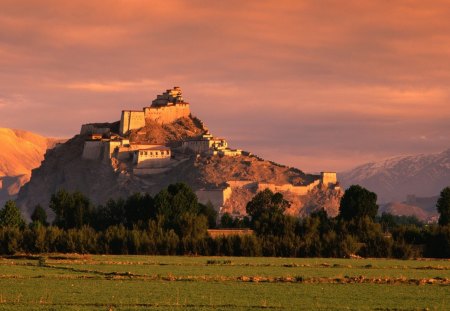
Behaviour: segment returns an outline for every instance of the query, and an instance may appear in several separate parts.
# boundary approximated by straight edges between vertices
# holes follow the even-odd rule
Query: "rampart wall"
[[[137,129],[141,128],[145,126],[145,115],[143,111],[122,111],[121,119],[120,124],[120,135],[124,135],[133,129]]]
[[[185,103],[179,103],[172,105],[168,106],[152,107],[148,107],[144,108],[145,119],[148,120],[154,121],[160,124],[165,124],[170,123],[178,119],[183,117],[187,117],[190,115],[190,111],[189,104]]]
[[[203,204],[207,204],[210,201],[216,211],[219,212],[221,207],[224,206],[225,202],[231,197],[232,191],[231,187],[226,187],[228,188],[220,189],[211,189],[213,190],[206,189],[198,190],[195,192],[197,196],[199,202]]]
[[[139,168],[161,168],[169,166],[171,161],[170,157],[166,157],[168,158],[154,158],[148,159],[138,162],[136,167]]]
[[[334,185],[337,183],[337,174],[334,172],[322,172],[321,174],[322,182],[325,186]]]
[[[299,195],[305,195],[310,191],[315,188],[320,184],[321,180],[319,179],[307,185],[303,186],[295,186],[291,184],[275,185],[276,184],[262,183],[258,183],[258,191],[262,191],[266,189],[268,189],[274,192],[290,192]]]
[[[99,134],[101,135],[110,133],[110,128],[104,127],[97,127],[93,124],[84,124],[81,126],[80,133],[82,135],[86,135]]]
[[[232,181],[227,181],[227,184],[232,188],[246,188],[257,187],[258,183],[259,182],[244,180],[234,180]]]

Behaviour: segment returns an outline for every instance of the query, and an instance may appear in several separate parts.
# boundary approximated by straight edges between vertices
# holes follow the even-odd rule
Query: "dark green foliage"
[[[252,222],[259,220],[262,215],[266,213],[275,214],[283,214],[285,210],[290,206],[289,202],[284,199],[281,193],[273,193],[270,189],[265,189],[257,194],[251,201],[247,203],[246,210],[247,214],[251,217]]]
[[[32,224],[35,225],[41,225],[46,226],[48,225],[47,218],[47,214],[45,210],[41,205],[37,205],[34,210],[31,216]]]
[[[156,211],[154,205],[153,198],[149,194],[145,194],[136,193],[128,198],[125,202],[124,207],[125,223],[127,228],[131,228],[136,225],[143,228],[147,224],[149,220],[156,217]]]
[[[95,229],[100,230],[104,230],[111,226],[122,224],[127,224],[127,221],[125,209],[125,201],[122,199],[114,200],[110,199],[104,206],[100,205],[94,210],[92,215],[91,224]]]
[[[218,213],[217,213],[212,204],[209,200],[207,203],[208,204],[201,204],[199,203],[200,208],[199,212],[200,214],[205,216],[208,220],[208,227],[211,228],[216,228],[216,222]]]
[[[224,213],[221,218],[220,221],[220,228],[248,228],[251,226],[250,219],[246,216],[242,218],[238,218],[238,217],[233,218],[229,213]]]
[[[378,206],[376,203],[377,199],[377,195],[358,185],[351,185],[345,192],[341,200],[340,205],[340,211],[339,216],[345,220],[349,221],[349,220],[367,217],[374,219],[376,215],[378,210]]]
[[[254,230],[260,235],[278,235],[278,236],[286,234],[291,228],[293,221],[290,217],[284,214],[285,210],[290,206],[290,203],[284,199],[281,193],[273,193],[270,189],[266,189],[258,193],[251,201],[247,203],[246,209],[247,213],[251,218],[251,224]]]
[[[381,216],[376,218],[376,222],[380,223],[384,232],[390,232],[396,228],[401,227],[407,225],[412,225],[418,227],[423,227],[424,223],[414,216],[405,216],[393,215],[389,213],[385,213],[383,212]]]
[[[234,225],[234,220],[238,218],[233,219],[233,217],[228,213],[224,213],[221,218],[220,221],[220,227],[223,228],[235,228]]]
[[[5,203],[5,204],[4,208],[0,210],[0,227],[15,227],[22,228],[25,224],[20,211],[17,207],[15,202],[11,200],[10,200]]]
[[[207,228],[215,227],[216,213],[210,204],[199,204],[193,191],[184,184],[175,184],[160,192],[153,198],[147,194],[135,194],[124,200],[110,200],[104,206],[92,207],[88,199],[78,192],[72,193],[60,191],[53,196],[50,205],[56,216],[54,226],[46,227],[46,215],[41,206],[36,207],[32,217],[33,225],[25,227],[19,211],[12,200],[0,212],[0,217],[7,225],[0,226],[0,254],[12,254],[17,252],[38,253],[66,252],[112,254],[260,256],[305,257],[347,257],[351,256],[411,258],[424,256],[450,258],[450,226],[425,225],[414,218],[384,214],[374,220],[376,196],[359,186],[353,186],[346,193],[348,201],[343,203],[340,217],[330,218],[325,211],[321,210],[303,218],[297,218],[284,214],[289,205],[281,194],[266,190],[259,193],[246,205],[250,218],[237,219],[225,213],[221,219],[221,228],[240,228],[252,226],[256,235],[237,235],[212,238],[207,235]],[[349,210],[354,210],[354,215],[345,215]]]
[[[176,220],[182,213],[187,213],[198,214],[200,211],[200,209],[197,198],[193,190],[183,183],[177,183],[169,186],[168,188],[161,191],[155,196],[155,203],[156,213],[165,217],[167,221],[171,222]]]
[[[446,226],[450,225],[450,187],[446,187],[441,191],[440,196],[437,203],[437,208],[438,212],[440,215],[438,223],[442,226]]]
[[[65,229],[80,228],[84,225],[89,224],[91,217],[93,208],[89,199],[79,192],[70,193],[64,190],[59,190],[58,192],[52,195],[50,202],[50,207],[55,214],[54,224]]]

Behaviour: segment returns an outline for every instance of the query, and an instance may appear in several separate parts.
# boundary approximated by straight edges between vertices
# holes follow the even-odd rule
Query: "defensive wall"
[[[297,186],[290,184],[277,185],[272,183],[264,183],[248,180],[235,180],[227,181],[228,188],[210,189],[207,190],[203,189],[195,191],[200,203],[206,204],[207,202],[211,202],[215,209],[219,212],[221,207],[225,205],[226,201],[230,198],[233,192],[233,189],[240,188],[244,188],[256,193],[268,189],[274,192],[289,192],[299,196],[307,195],[308,193],[322,184],[326,186],[326,187],[335,186],[337,183],[336,173],[331,172],[321,173],[321,177],[306,185]]]
[[[80,131],[80,135],[91,135],[96,134],[105,135],[110,134],[110,128],[108,127],[100,127],[96,124],[83,124],[81,127]]]
[[[213,205],[214,209],[218,212],[220,212],[220,208],[224,205],[227,200],[231,197],[232,191],[231,187],[225,187],[227,188],[219,189],[204,189],[198,190],[195,192],[197,196],[199,202],[203,204],[207,204],[209,202]]]
[[[147,122],[153,121],[159,124],[164,124],[171,123],[180,118],[189,117],[190,111],[189,103],[184,102],[181,89],[180,87],[175,87],[168,90],[161,95],[157,95],[156,99],[152,101],[152,105],[149,107],[145,107],[140,111],[136,111],[126,110],[122,111],[120,126],[120,134],[123,135],[127,134],[130,130],[137,129],[144,127]]]
[[[171,123],[178,119],[185,117],[189,117],[190,113],[190,108],[188,103],[178,103],[171,105],[166,106],[148,107],[144,108],[145,120],[153,121],[159,124],[164,124]]]
[[[334,172],[321,172],[321,176],[322,184],[328,187],[328,186],[337,184],[337,174]]]
[[[321,182],[321,181],[322,180],[318,179],[307,185],[297,186],[290,184],[277,185],[268,183],[257,183],[257,191],[262,191],[266,189],[268,189],[272,191],[273,192],[290,192],[299,195],[305,195],[310,191],[318,186]]]
[[[145,126],[145,116],[144,111],[128,111],[124,110],[121,115],[120,128],[120,135],[124,135],[130,131],[130,130],[137,129],[141,128]]]

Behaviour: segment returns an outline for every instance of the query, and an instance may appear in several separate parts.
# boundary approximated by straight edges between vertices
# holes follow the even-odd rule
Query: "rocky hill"
[[[31,170],[39,166],[44,157],[45,152],[50,148],[53,148],[58,141],[57,139],[47,138],[27,131],[4,128],[0,128],[0,143],[2,146],[2,150],[0,153],[0,206],[3,206],[6,200],[15,198],[21,186],[25,184],[30,178],[31,174]]]
[[[51,150],[46,154],[41,166],[33,171],[31,179],[20,191],[17,202],[28,216],[37,204],[48,206],[51,195],[60,189],[81,191],[97,204],[101,204],[112,198],[125,197],[137,192],[147,192],[153,195],[171,183],[184,182],[190,185],[204,202],[209,200],[217,208],[240,215],[245,214],[245,203],[265,184],[272,187],[281,187],[293,204],[289,213],[297,215],[319,208],[325,207],[332,215],[336,212],[341,190],[332,188],[327,185],[320,185],[320,175],[306,174],[299,170],[264,160],[247,152],[228,148],[226,140],[212,137],[202,121],[186,112],[189,104],[182,102],[181,91],[178,87],[174,96],[174,90],[169,90],[162,95],[158,95],[157,105],[144,109],[145,112],[129,111],[122,112],[121,123],[84,125],[80,134]],[[161,117],[160,109],[165,109],[175,116],[170,122],[166,122],[171,115]],[[240,187],[241,182],[254,184],[256,188]],[[177,104],[184,116],[178,117]],[[303,191],[309,195],[295,195]],[[119,127],[122,135],[116,134]],[[145,124],[141,123],[145,114]],[[134,119],[139,125],[135,126]]]

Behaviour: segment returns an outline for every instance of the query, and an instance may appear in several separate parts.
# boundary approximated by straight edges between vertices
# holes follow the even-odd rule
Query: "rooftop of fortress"
[[[187,104],[184,100],[182,96],[182,91],[180,87],[176,86],[175,86],[171,89],[167,89],[163,94],[159,95],[158,94],[156,99],[152,101],[152,107],[168,106],[181,103]]]

